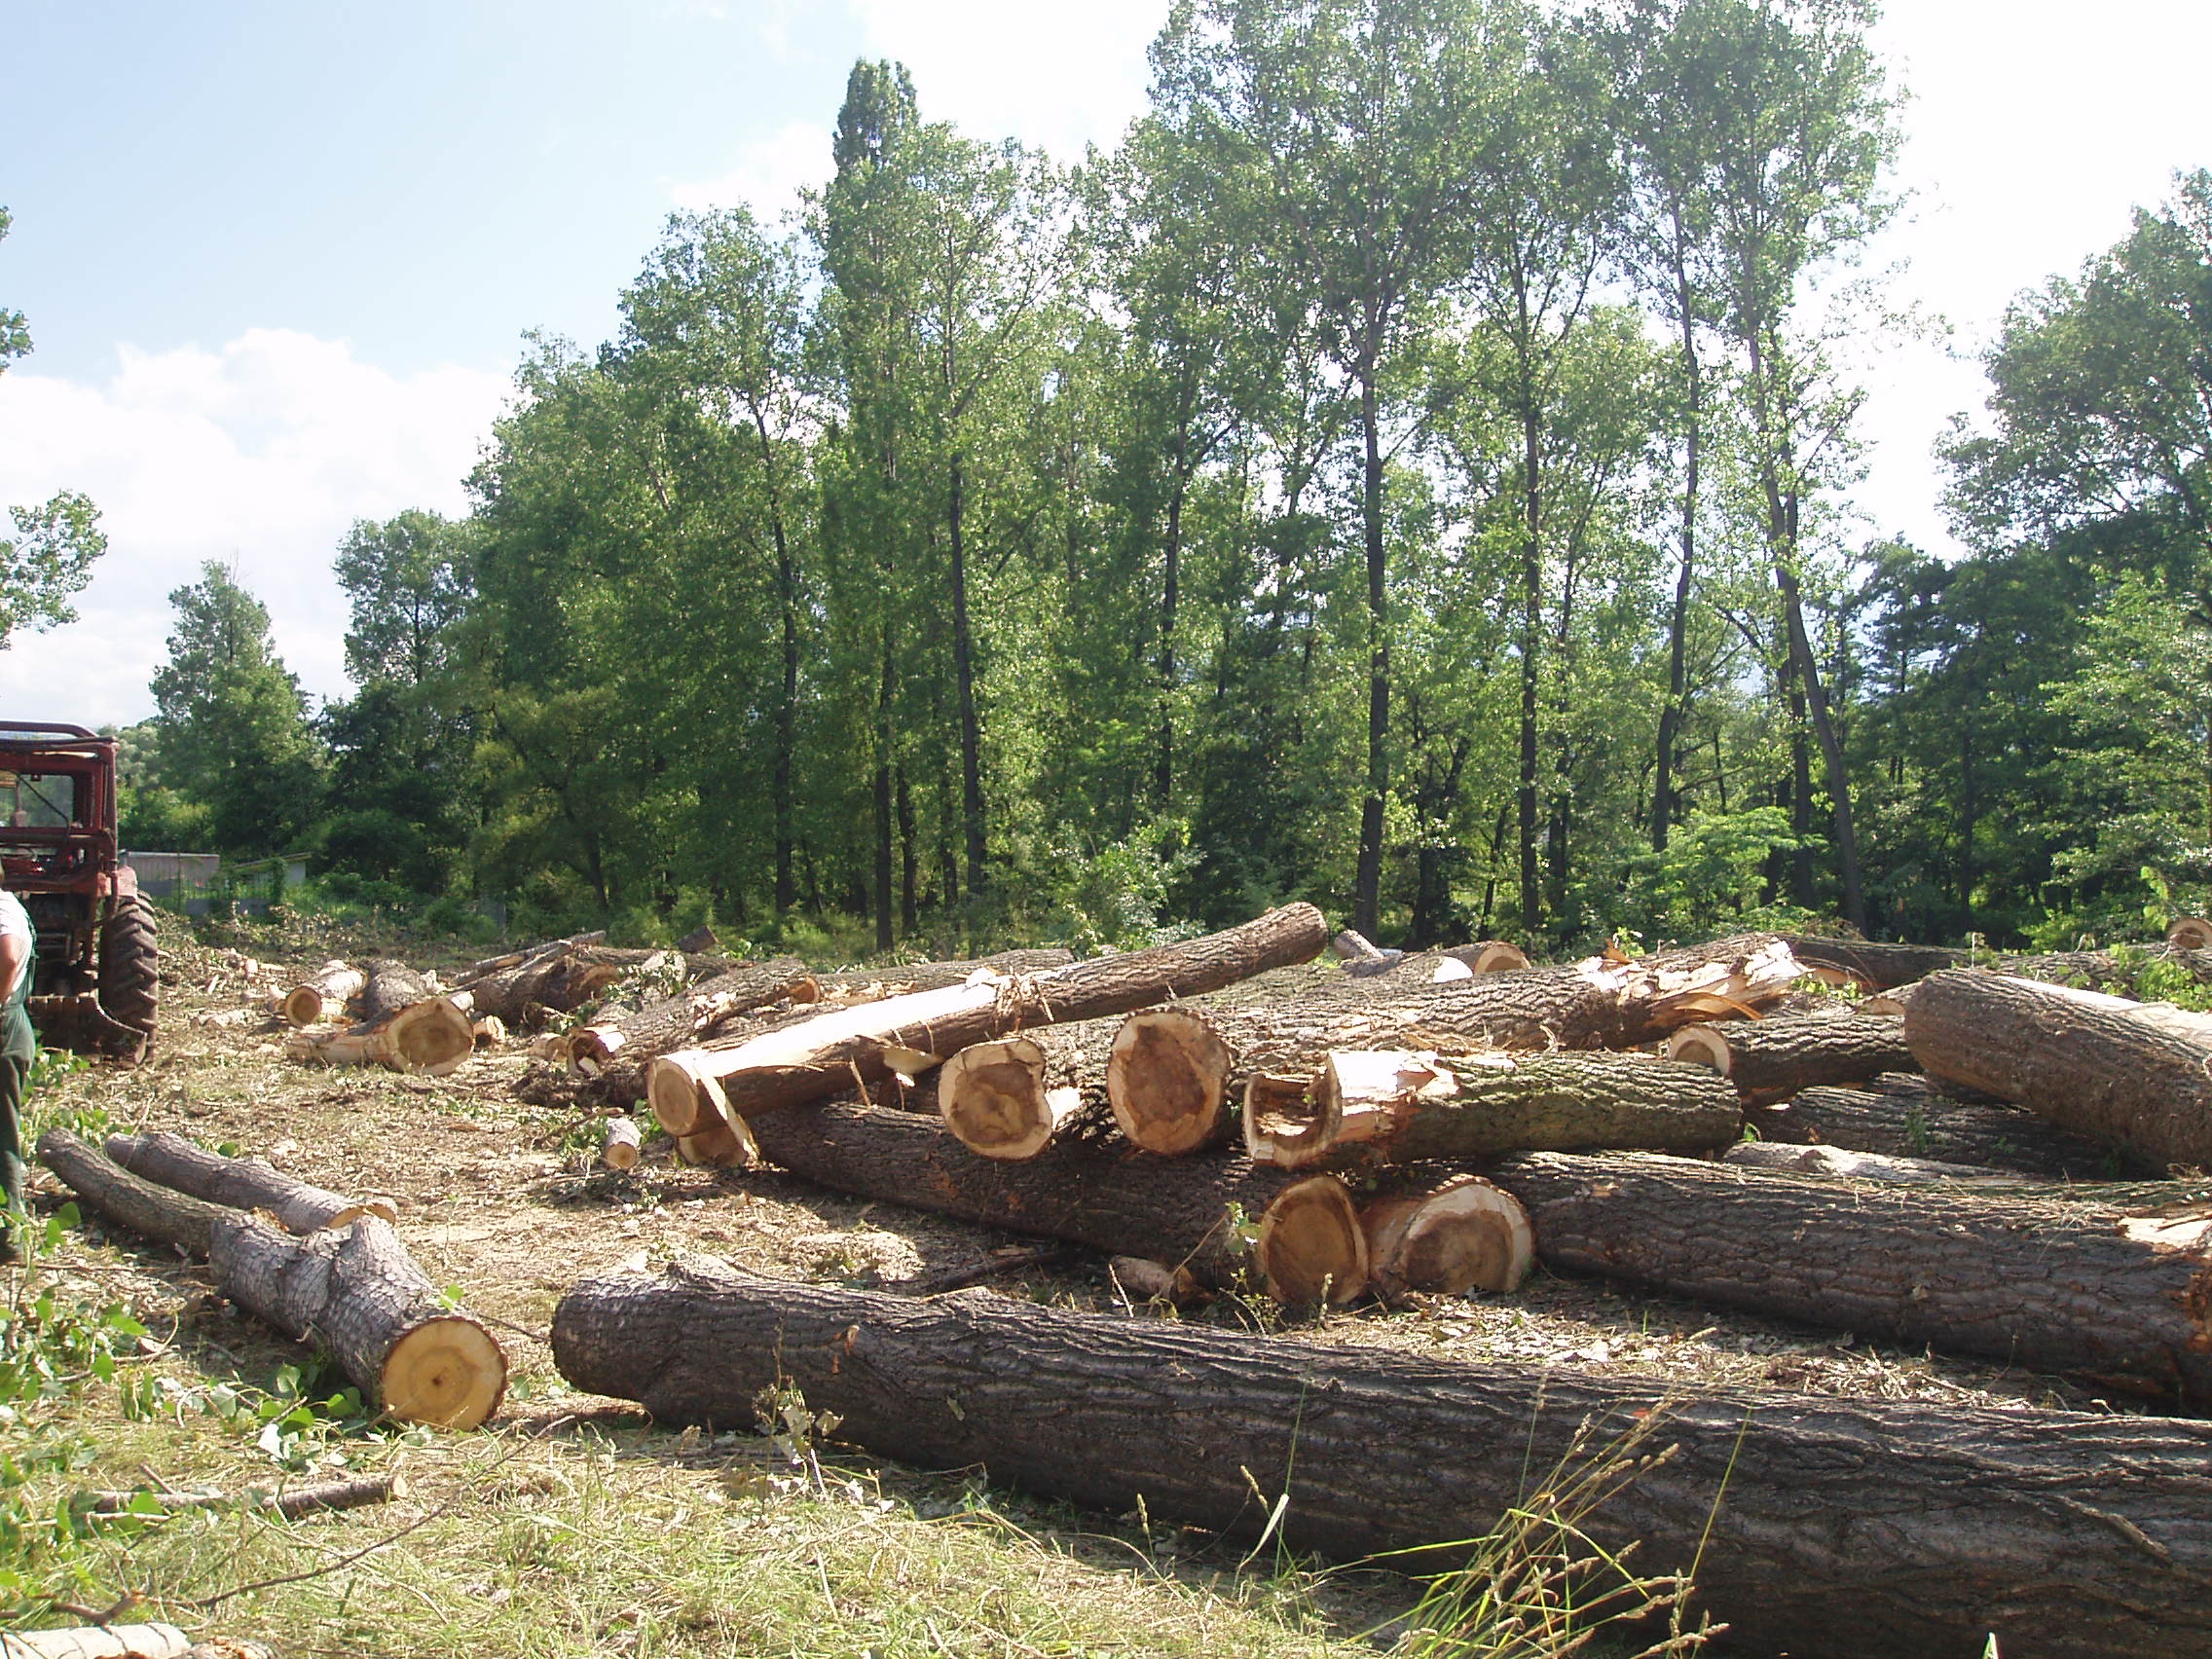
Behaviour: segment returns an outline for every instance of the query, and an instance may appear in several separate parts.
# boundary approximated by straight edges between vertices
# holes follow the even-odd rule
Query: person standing
[[[32,983],[35,936],[26,909],[15,894],[0,888],[0,1188],[4,1188],[4,1210],[0,1210],[0,1264],[20,1260],[23,1250],[25,1167],[21,1154],[20,1116],[26,1082],[37,1055],[37,1042],[26,1011]]]

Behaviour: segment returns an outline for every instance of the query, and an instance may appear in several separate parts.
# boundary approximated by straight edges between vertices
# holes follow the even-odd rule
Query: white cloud
[[[78,604],[80,621],[48,634],[21,636],[0,654],[0,715],[15,719],[129,722],[152,712],[147,680],[166,655],[169,590],[197,579],[203,560],[235,564],[241,582],[270,608],[277,649],[309,689],[323,698],[344,695],[345,604],[329,570],[338,541],[355,518],[384,518],[411,505],[457,514],[466,506],[461,485],[508,387],[501,375],[445,367],[401,378],[354,358],[346,345],[290,331],[252,329],[214,351],[190,346],[155,352],[120,346],[115,373],[101,386],[16,371],[0,378],[0,503],[30,504],[64,487],[86,491],[101,508],[110,547]]]
[[[733,166],[716,177],[674,185],[669,194],[680,207],[695,210],[748,206],[764,225],[774,226],[798,207],[800,189],[825,183],[831,172],[832,136],[827,126],[804,121],[790,123],[772,135],[742,147]]]
[[[1168,0],[1112,0],[1087,5],[1039,6],[1032,0],[847,0],[863,27],[866,54],[903,61],[911,71],[924,119],[952,121],[968,136],[994,142],[1008,135],[1046,149],[1064,164],[1079,160],[1087,142],[1110,148],[1145,107],[1149,71],[1145,52],[1167,19]]]

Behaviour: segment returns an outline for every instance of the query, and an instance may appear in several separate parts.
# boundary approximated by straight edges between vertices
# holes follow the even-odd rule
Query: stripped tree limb
[[[280,1172],[261,1158],[229,1158],[204,1150],[175,1133],[108,1136],[105,1154],[119,1166],[173,1190],[229,1208],[269,1211],[289,1233],[302,1234],[347,1223],[365,1213],[391,1222],[398,1220],[395,1202],[387,1197],[350,1198],[320,1189]]]

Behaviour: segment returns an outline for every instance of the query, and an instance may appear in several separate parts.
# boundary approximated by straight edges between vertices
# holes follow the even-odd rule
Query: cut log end
[[[1046,1088],[1044,1051],[1031,1038],[1014,1037],[970,1046],[945,1061],[938,1085],[940,1115],[952,1133],[972,1151],[983,1157],[1009,1161],[1030,1160],[1045,1150],[1071,1104],[1066,1092]]]
[[[656,1121],[671,1136],[685,1137],[700,1133],[711,1112],[700,1088],[698,1079],[685,1054],[678,1053],[654,1057],[645,1070],[645,1097]]]
[[[1525,970],[1531,966],[1530,960],[1521,947],[1507,941],[1489,940],[1456,953],[1477,976]]]
[[[1261,1220],[1256,1249],[1257,1264],[1269,1295],[1290,1306],[1344,1305],[1357,1298],[1368,1286],[1369,1268],[1366,1236],[1346,1186],[1334,1176],[1315,1176],[1287,1186],[1269,1205]]]
[[[498,1345],[477,1321],[459,1314],[424,1322],[407,1331],[392,1346],[383,1363],[382,1395],[386,1409],[393,1418],[457,1430],[478,1427],[497,1411],[506,1389],[506,1359]]]
[[[388,1051],[400,1068],[438,1075],[452,1071],[476,1051],[475,1022],[450,1000],[441,996],[418,1001],[391,1017],[387,1032]]]
[[[642,1135],[639,1124],[626,1117],[616,1117],[607,1123],[603,1145],[602,1161],[606,1166],[618,1171],[625,1171],[635,1167],[642,1158]]]
[[[1362,1216],[1370,1247],[1370,1268],[1377,1289],[1390,1297],[1408,1290],[1456,1295],[1475,1289],[1508,1293],[1520,1289],[1534,1263],[1534,1235],[1526,1210],[1515,1198],[1477,1176],[1460,1176],[1429,1191],[1376,1200]]]
[[[292,989],[283,998],[280,1009],[281,1014],[289,1024],[295,1027],[304,1027],[336,1019],[343,1010],[329,1008],[321,991],[313,986],[302,985]]]
[[[1124,1134],[1137,1146],[1162,1156],[1181,1156],[1218,1143],[1226,1126],[1225,1106],[1232,1056],[1225,1043],[1203,1017],[1176,1008],[1131,1014],[1117,1033],[1107,1063],[1107,1092],[1113,1115]]]
[[[2212,949],[2212,920],[2194,916],[2185,916],[2174,919],[2166,934],[2167,942],[2176,949],[2189,950]]]
[[[719,1167],[753,1167],[761,1161],[761,1155],[750,1129],[742,1119],[730,1120],[711,1110],[703,1119],[694,1132],[675,1136],[678,1155],[690,1164]]]
[[[1733,1058],[1725,1034],[1707,1024],[1682,1027],[1671,1034],[1664,1050],[1664,1057],[1684,1063],[1703,1066],[1725,1078],[1731,1075]]]
[[[1326,1109],[1311,1077],[1256,1072],[1248,1081],[1242,1107],[1242,1124],[1247,1152],[1255,1163],[1294,1168],[1326,1151],[1331,1127]]]

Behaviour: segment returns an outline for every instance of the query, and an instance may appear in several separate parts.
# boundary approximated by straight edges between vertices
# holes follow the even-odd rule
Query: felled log
[[[1118,1256],[1109,1260],[1109,1275],[1124,1297],[1133,1302],[1163,1305],[1173,1308],[1200,1306],[1212,1299],[1212,1293],[1185,1269],[1171,1267],[1142,1258]]]
[[[76,1493],[69,1501],[72,1513],[109,1515],[199,1509],[244,1509],[293,1521],[309,1515],[348,1510],[385,1502],[407,1494],[407,1484],[401,1474],[393,1473],[279,1489],[254,1487],[235,1494],[209,1489],[178,1492],[173,1490],[93,1491]]]
[[[2212,1404],[2212,1205],[2164,1214],[2034,1197],[2007,1190],[1903,1188],[1808,1177],[1647,1154],[1535,1154],[1503,1160],[1487,1173],[1527,1206],[1546,1268],[1617,1279],[1703,1302],[2090,1379],[2099,1384],[2200,1410]]]
[[[1706,1068],[1728,1080],[1743,1103],[1761,1105],[1788,1098],[1807,1087],[1855,1084],[1914,1063],[1898,1020],[1834,1016],[1817,1015],[1685,1026],[1671,1035],[1664,1050],[1667,1058]]]
[[[1933,977],[1918,987],[1906,1011],[1903,1033],[1920,1064],[1929,1074],[1970,1085],[2024,1106],[2072,1132],[2161,1163],[2212,1167],[2212,1017],[1980,972],[1954,972]]]
[[[1526,1209],[1513,1198],[1480,1176],[1452,1174],[1414,1182],[1371,1199],[1359,1212],[1368,1246],[1371,1286],[1384,1301],[1396,1301],[1410,1291],[1456,1295],[1476,1288],[1499,1293],[1518,1290],[1534,1264],[1533,1234]]]
[[[1719,1161],[1736,1165],[1852,1180],[1872,1180],[1905,1184],[1955,1182],[1998,1183],[2016,1186],[2030,1178],[2017,1172],[1918,1158],[1854,1152],[1824,1144],[1797,1145],[1764,1140],[1739,1142],[1721,1153]]]
[[[620,1171],[636,1167],[642,1156],[642,1133],[638,1124],[627,1116],[608,1119],[604,1133],[601,1161],[607,1167]]]
[[[627,971],[672,953],[650,949],[619,949],[595,945],[565,945],[467,981],[478,1015],[497,1015],[511,1028],[529,1028],[542,1022],[546,1014],[571,1012],[600,994]]]
[[[1923,1158],[2052,1179],[2095,1180],[2156,1176],[2162,1166],[2059,1129],[2033,1113],[2013,1106],[1960,1103],[1934,1093],[1814,1088],[1799,1092],[1787,1105],[1747,1111],[1747,1122],[1764,1142],[1794,1145],[1825,1145],[1844,1151],[1895,1158]]]
[[[1356,930],[1346,929],[1335,936],[1330,942],[1331,951],[1341,959],[1346,972],[1356,977],[1368,977],[1391,971],[1405,956],[1404,950],[1380,948]]]
[[[508,1034],[504,1021],[495,1015],[485,1015],[472,1019],[471,1025],[474,1049],[481,1051],[502,1047],[507,1040]]]
[[[38,1143],[39,1158],[79,1198],[108,1221],[150,1241],[193,1257],[206,1257],[214,1223],[235,1212],[157,1184],[124,1169],[63,1127],[45,1130]]]
[[[287,1231],[299,1235],[345,1224],[365,1213],[394,1223],[398,1214],[393,1200],[385,1197],[350,1198],[324,1190],[282,1173],[260,1158],[229,1158],[199,1147],[180,1136],[166,1132],[108,1136],[104,1152],[118,1166],[170,1189],[228,1208],[268,1211]]]
[[[952,1055],[936,1074],[936,1097],[941,1122],[962,1143],[979,1156],[1004,1160],[1030,1159],[1044,1150],[1056,1133],[1085,1108],[1085,1093],[1080,1084],[1052,1082],[1047,1050],[1031,1036],[1020,1035],[973,1045]]]
[[[1835,970],[1846,981],[1868,991],[1885,991],[1919,979],[1931,974],[1965,965],[1971,953],[1961,948],[1834,939],[1787,934],[1783,938],[1799,961],[1816,970]]]
[[[2006,1653],[2046,1659],[2180,1659],[2212,1645],[2212,1424],[2106,1415],[1978,1410],[1723,1390],[1684,1400],[1669,1384],[1491,1363],[1479,1366],[975,1297],[934,1302],[761,1278],[692,1258],[662,1274],[594,1277],[575,1286],[554,1311],[554,1363],[575,1388],[638,1401],[662,1423],[750,1430],[761,1390],[791,1385],[874,1455],[928,1467],[987,1467],[990,1479],[1120,1514],[1143,1505],[1154,1517],[1249,1537],[1277,1523],[1288,1546],[1350,1560],[1475,1538],[1608,1458],[1619,1471],[1582,1526],[1601,1548],[1635,1547],[1638,1572],[1695,1574],[1697,1599],[1747,1650],[1820,1659],[1959,1659],[1994,1634]]]
[[[450,997],[435,995],[381,1013],[350,1028],[300,1028],[286,1035],[285,1051],[291,1058],[329,1065],[373,1064],[436,1076],[450,1074],[476,1051],[476,1020]]]
[[[1366,1244],[1348,1198],[1339,1204],[1317,1187],[1302,1196],[1290,1222],[1279,1222],[1256,1260],[1243,1233],[1254,1224],[1265,1230],[1268,1211],[1301,1176],[1257,1167],[1241,1156],[1223,1151],[1164,1160],[1114,1141],[1061,1140],[1028,1161],[977,1159],[935,1119],[888,1108],[821,1104],[766,1113],[746,1122],[767,1161],[831,1191],[891,1201],[1032,1236],[1056,1238],[1188,1269],[1208,1286],[1231,1288],[1250,1264],[1278,1300],[1300,1302],[1304,1291],[1326,1280],[1334,1301],[1349,1301],[1364,1287]]]
[[[1453,1057],[1399,1051],[1353,1051],[1329,1053],[1317,1081],[1307,1090],[1248,1088],[1244,1116],[1245,1147],[1256,1162],[1291,1168],[1353,1168],[1387,1163],[1449,1161],[1511,1151],[1626,1148],[1694,1151],[1725,1146],[1741,1135],[1743,1116],[1733,1091],[1708,1070],[1639,1054],[1570,1053]]]
[[[1077,959],[1074,952],[1064,947],[1014,948],[978,959],[942,960],[838,971],[818,976],[828,1001],[866,1001],[965,984],[979,973],[1012,977],[1051,972],[1072,965]]]
[[[2194,916],[2182,916],[2174,919],[2167,930],[2166,939],[2169,945],[2178,950],[2191,951],[2212,951],[2212,920]]]
[[[186,1659],[195,1651],[193,1639],[177,1627],[166,1624],[107,1624],[73,1628],[0,1633],[0,1659]]]
[[[677,995],[656,1000],[641,1010],[578,1027],[567,1036],[568,1062],[586,1077],[596,1077],[617,1060],[635,1066],[659,1053],[694,1044],[703,1033],[729,1016],[818,989],[805,965],[796,958],[782,957],[759,963],[745,963],[703,980]]]
[[[893,1072],[886,1050],[903,1050],[944,1059],[970,1044],[1015,1034],[1029,1027],[1095,1018],[1228,985],[1268,969],[1309,959],[1322,948],[1327,932],[1317,909],[1299,903],[1236,928],[1184,942],[1079,963],[1036,976],[965,984],[831,1013],[762,1036],[730,1051],[688,1050],[656,1058],[648,1070],[647,1089],[656,1117],[674,1133],[700,1115],[696,1096],[703,1079],[719,1081],[731,1110],[742,1117],[821,1098],[857,1081],[866,1086]]]
[[[1230,1091],[1235,1056],[1211,1018],[1191,1006],[1134,1012],[1124,1019],[1111,1042],[1104,1081],[1110,1108],[1122,1132],[1140,1148],[1165,1156],[1178,1156],[1228,1142],[1237,1121],[1238,1103]]]
[[[271,1010],[296,1028],[342,1019],[348,1004],[363,993],[368,979],[364,971],[335,959],[294,985],[271,992]]]
[[[325,1345],[366,1400],[396,1419],[462,1430],[480,1425],[497,1410],[505,1391],[506,1357],[484,1325],[446,1300],[409,1256],[389,1224],[372,1216],[303,1237],[286,1235],[251,1213],[225,1212],[211,1231],[209,1260],[224,1294],[288,1336]]]
[[[554,955],[572,948],[585,947],[604,943],[607,931],[603,929],[550,940],[475,962],[461,972],[458,984],[466,985],[490,975],[520,966],[527,962]]]
[[[2001,974],[2138,999],[2143,997],[2146,980],[2154,970],[2178,971],[2197,984],[2212,984],[2212,949],[2179,948],[2168,942],[2154,946],[2117,950],[2078,951],[2008,956],[1986,961],[1981,965]]]

